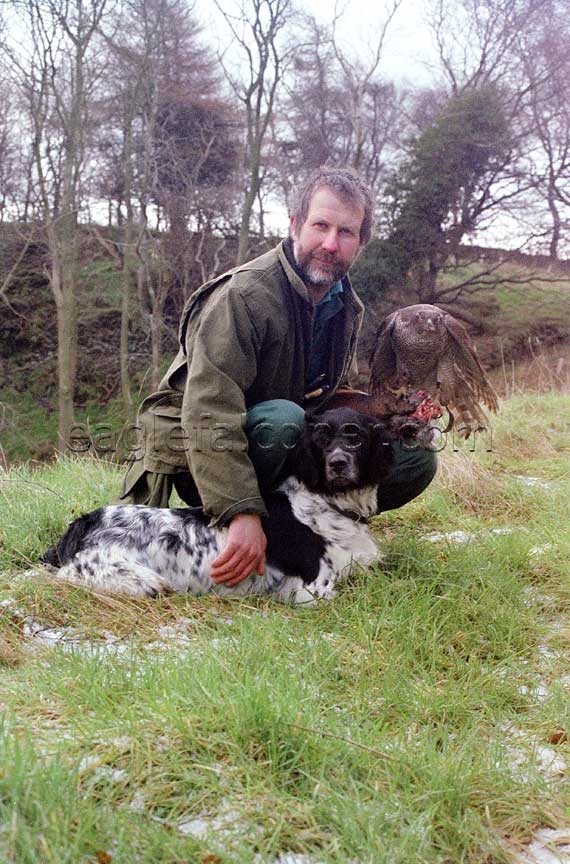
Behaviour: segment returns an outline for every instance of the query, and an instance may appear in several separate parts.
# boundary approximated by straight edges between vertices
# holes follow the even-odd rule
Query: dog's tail
[[[73,558],[77,553],[83,549],[85,539],[92,531],[100,526],[102,519],[103,508],[98,509],[82,516],[73,522],[60,540],[46,551],[40,559],[42,563],[54,568],[58,568]]]

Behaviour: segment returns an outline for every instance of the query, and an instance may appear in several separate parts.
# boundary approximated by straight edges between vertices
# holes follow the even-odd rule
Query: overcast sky
[[[429,29],[426,22],[426,0],[403,0],[390,26],[380,68],[380,74],[401,84],[428,85],[433,79],[433,74],[430,70],[430,59],[434,61],[434,50]],[[383,11],[383,3],[378,3],[375,9],[370,9],[375,0],[339,0],[339,7],[345,10],[338,28],[341,45],[348,53],[353,52],[365,61],[368,42],[374,42],[374,36],[380,33],[382,24],[386,17]],[[205,26],[206,34],[215,43],[226,36],[225,28],[220,28],[219,14],[210,0],[196,0],[196,11]],[[321,23],[331,23],[335,5],[334,0],[303,0],[302,9],[314,15]],[[227,9],[232,10],[232,2],[228,0]]]
[[[429,69],[430,59],[434,60],[434,50],[429,29],[426,20],[426,3],[421,0],[404,0],[391,23],[388,33],[380,69],[382,74],[401,83],[427,84],[433,76]],[[366,46],[380,30],[386,16],[382,13],[383,3],[374,4],[369,0],[345,0],[339,7],[345,9],[339,28],[342,44],[358,51],[366,51]],[[305,8],[323,23],[331,23],[335,6],[333,0],[305,0]]]

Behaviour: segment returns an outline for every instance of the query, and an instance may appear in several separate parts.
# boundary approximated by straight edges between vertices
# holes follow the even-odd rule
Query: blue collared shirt
[[[312,336],[311,351],[307,376],[307,389],[310,390],[328,383],[326,377],[328,372],[327,363],[330,353],[328,344],[330,335],[330,320],[344,308],[343,292],[344,290],[341,281],[337,281],[316,305]]]

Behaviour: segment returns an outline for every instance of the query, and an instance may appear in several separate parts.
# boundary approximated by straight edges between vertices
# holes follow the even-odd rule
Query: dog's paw
[[[317,587],[313,584],[304,588],[298,589],[290,596],[289,602],[295,605],[313,606],[322,601],[332,600],[338,593],[331,587]]]
[[[313,598],[313,602],[317,602],[321,600],[330,600],[337,596],[337,592],[334,580],[332,579],[321,579],[319,578],[305,587],[304,590]]]

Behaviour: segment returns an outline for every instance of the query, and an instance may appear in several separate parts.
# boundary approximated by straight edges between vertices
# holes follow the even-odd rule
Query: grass
[[[44,461],[53,459],[58,425],[57,411],[45,404],[34,395],[32,391],[22,393],[17,391],[0,389],[0,432],[2,436],[2,443],[0,447],[0,467],[25,460]],[[113,439],[108,437],[102,446],[108,446],[118,440],[122,429],[127,423],[120,398],[116,397],[102,406],[94,400],[75,412],[76,422],[90,432],[91,439],[111,428],[114,434]],[[119,458],[122,450],[117,448]]]
[[[528,395],[508,399],[494,428],[492,453],[480,441],[443,449],[439,477],[427,493],[403,509],[377,517],[374,526],[387,555],[383,563],[353,574],[336,600],[312,610],[288,608],[262,598],[243,602],[179,597],[139,602],[90,594],[25,572],[71,518],[117,495],[118,469],[101,462],[64,460],[36,471],[23,466],[2,475],[0,491],[0,662],[3,666],[0,681],[0,860],[20,864],[63,862],[200,862],[277,862],[288,853],[296,864],[328,862],[448,864],[516,861],[515,849],[542,827],[568,827],[570,795],[561,760],[567,759],[570,716],[566,694],[570,628],[568,395]]]

